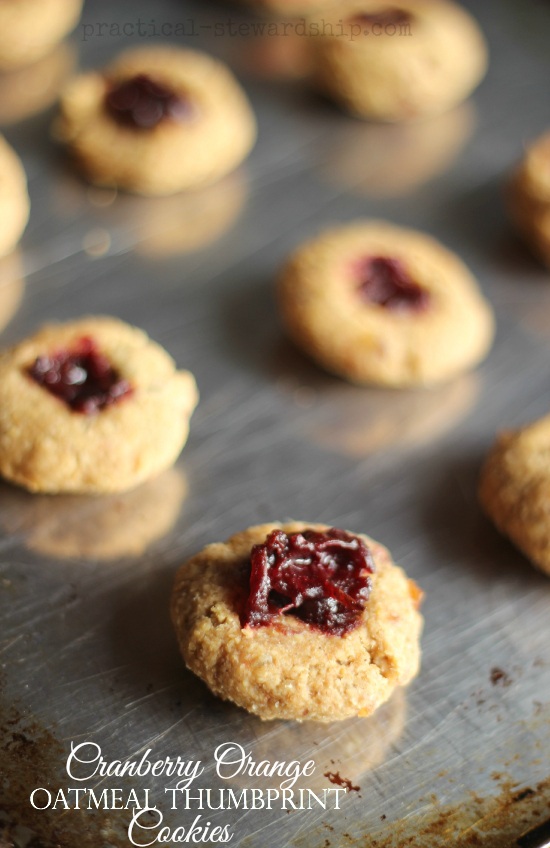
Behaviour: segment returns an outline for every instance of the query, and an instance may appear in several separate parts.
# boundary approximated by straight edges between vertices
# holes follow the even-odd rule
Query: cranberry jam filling
[[[369,303],[378,305],[395,312],[422,312],[428,307],[430,300],[429,292],[414,281],[402,263],[396,259],[381,256],[367,258],[359,263],[359,291],[363,299]]]
[[[168,87],[144,74],[139,74],[112,87],[106,96],[106,104],[109,111],[120,123],[136,128],[143,129],[153,128],[166,119],[178,121],[188,120],[192,114],[193,108],[188,98],[176,93]]]
[[[132,388],[127,380],[121,378],[105,356],[98,351],[92,339],[82,338],[72,351],[60,351],[47,355],[39,356],[28,369],[28,373],[36,382],[65,403],[75,412],[92,415],[132,393]]]
[[[409,24],[413,21],[413,16],[409,11],[395,7],[388,7],[377,12],[367,13],[358,13],[352,17],[354,22],[371,26],[379,26],[383,27],[390,26],[404,26]]]
[[[291,615],[311,625],[325,634],[342,636],[359,626],[361,615],[367,604],[371,587],[370,574],[374,573],[375,567],[370,551],[361,539],[340,529],[331,529],[325,532],[307,530],[289,535],[281,531],[273,531],[263,544],[253,546],[251,554],[250,592],[241,621],[242,626],[256,627],[269,624],[282,614]]]

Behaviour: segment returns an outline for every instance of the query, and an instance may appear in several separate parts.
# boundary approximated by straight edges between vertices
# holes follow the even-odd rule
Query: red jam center
[[[365,24],[372,26],[379,26],[383,27],[390,26],[404,26],[411,23],[413,16],[409,11],[393,7],[388,7],[377,12],[369,13],[357,13],[353,18],[353,22]]]
[[[176,93],[165,85],[154,80],[143,73],[122,82],[112,88],[106,95],[106,104],[109,111],[119,122],[132,127],[143,129],[152,128],[168,118],[177,121],[189,120],[193,112],[193,107],[188,98]]]
[[[363,299],[369,303],[378,305],[395,312],[421,312],[428,307],[430,299],[429,292],[414,281],[404,266],[399,260],[387,257],[369,257],[359,263],[359,291]]]
[[[40,385],[64,402],[74,411],[89,415],[94,414],[132,393],[132,388],[128,381],[120,377],[105,356],[98,351],[92,339],[82,338],[73,351],[60,351],[47,355],[39,356],[28,370],[29,375]]]
[[[276,530],[269,535],[264,543],[253,547],[251,554],[250,592],[241,621],[242,626],[256,627],[269,624],[282,614],[294,616],[327,634],[342,636],[357,627],[368,600],[371,586],[370,574],[374,573],[375,567],[370,551],[361,539],[340,529],[331,529],[326,532],[308,530],[290,535]]]

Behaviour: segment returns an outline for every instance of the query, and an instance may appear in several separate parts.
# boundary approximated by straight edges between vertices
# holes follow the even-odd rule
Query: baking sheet
[[[221,780],[215,775],[213,753],[220,743],[237,742],[257,760],[315,760],[315,775],[296,786],[335,787],[323,773],[336,773],[356,787],[340,798],[340,810],[231,809],[207,812],[212,826],[229,826],[235,848],[507,844],[547,815],[550,798],[550,655],[548,635],[550,584],[492,529],[476,506],[475,487],[480,464],[497,428],[535,419],[550,407],[550,293],[547,274],[518,242],[503,214],[502,186],[523,145],[548,126],[550,9],[536,0],[469,0],[490,41],[491,71],[472,102],[428,131],[363,125],[315,97],[300,80],[277,79],[278,49],[246,38],[213,35],[215,22],[256,20],[232,6],[175,1],[111,3],[87,0],[82,22],[199,22],[199,35],[175,40],[225,57],[240,74],[258,115],[260,134],[254,153],[240,171],[191,207],[187,197],[151,201],[90,191],[70,170],[47,136],[50,112],[5,129],[28,171],[33,213],[19,253],[26,275],[23,291],[13,267],[4,272],[5,316],[23,298],[1,341],[8,345],[45,321],[103,312],[143,327],[197,378],[201,396],[186,449],[163,484],[111,501],[33,497],[4,485],[0,490],[0,741],[0,806],[12,837],[22,845],[128,845],[128,811],[33,810],[28,800],[32,789],[73,787],[65,768],[71,743],[94,742],[109,761],[150,755],[200,760],[206,769],[195,787],[269,787],[269,781]],[[287,518],[324,522],[368,533],[389,547],[395,559],[426,592],[422,671],[417,679],[373,718],[325,726],[260,721],[216,699],[183,666],[166,612],[174,571],[193,552],[248,525]],[[327,224],[376,216],[432,233],[467,260],[496,309],[499,331],[493,351],[480,370],[438,391],[398,393],[355,388],[320,372],[285,341],[273,297],[273,278],[291,247]],[[189,826],[199,812],[169,809],[171,779],[94,779],[94,788],[150,789],[168,827]],[[123,48],[150,38],[84,37],[80,28],[73,39],[83,67],[95,66]],[[282,50],[286,70],[300,61],[296,43]]]

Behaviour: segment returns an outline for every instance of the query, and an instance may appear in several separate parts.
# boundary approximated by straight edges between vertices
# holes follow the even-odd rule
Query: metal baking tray
[[[490,72],[471,103],[437,121],[402,128],[369,125],[351,119],[312,93],[298,74],[303,62],[301,41],[229,34],[228,20],[247,23],[259,20],[236,6],[176,0],[118,2],[87,0],[82,21],[87,25],[146,22],[146,29],[195,20],[195,34],[165,40],[204,49],[229,61],[244,83],[257,112],[260,134],[251,159],[233,176],[204,193],[151,201],[92,190],[70,171],[48,136],[51,111],[5,127],[6,136],[23,158],[29,179],[33,213],[17,259],[1,267],[4,322],[20,303],[1,336],[8,345],[48,319],[65,320],[87,313],[112,314],[143,328],[196,376],[201,394],[188,443],[174,471],[126,497],[99,499],[31,496],[4,484],[0,489],[0,804],[5,842],[26,846],[128,846],[127,824],[132,810],[34,810],[29,800],[32,789],[121,789],[125,804],[133,787],[142,803],[146,787],[169,828],[190,826],[200,811],[169,808],[175,777],[104,777],[77,784],[65,772],[71,744],[96,743],[106,760],[179,757],[205,766],[195,788],[270,788],[267,778],[222,780],[214,772],[214,750],[223,743],[237,743],[256,760],[315,760],[315,774],[296,783],[319,794],[339,779],[351,789],[324,809],[314,800],[311,809],[229,809],[201,812],[212,827],[228,825],[234,848],[508,845],[550,815],[550,584],[482,516],[475,499],[479,465],[498,428],[533,420],[550,409],[550,279],[512,232],[503,208],[502,187],[524,144],[548,126],[550,7],[535,0],[468,0],[490,40]],[[422,670],[416,680],[373,717],[326,726],[259,720],[211,695],[183,666],[168,616],[169,594],[176,567],[205,544],[256,523],[289,518],[329,523],[373,535],[426,591]],[[494,349],[480,370],[436,391],[398,392],[352,387],[319,371],[286,342],[273,297],[274,277],[291,247],[328,224],[373,216],[429,232],[463,256],[497,310],[498,333]],[[100,36],[79,28],[71,41],[83,68],[99,65],[124,47],[161,40],[150,35],[123,37],[102,26]],[[139,833],[143,845],[159,834],[152,828]]]

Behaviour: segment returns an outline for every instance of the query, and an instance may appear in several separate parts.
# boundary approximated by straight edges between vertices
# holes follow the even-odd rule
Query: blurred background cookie
[[[484,510],[503,534],[509,537],[516,546],[541,570],[550,574],[550,470],[548,459],[550,452],[550,415],[517,430],[501,432],[483,465],[479,486],[479,500]]]
[[[108,560],[141,555],[148,546],[169,532],[177,519],[188,490],[186,479],[179,469],[170,469],[128,493],[106,496],[102,498],[72,495],[33,495],[5,484],[0,484],[0,521],[7,532],[21,536],[28,547],[49,557],[94,560]]]
[[[0,332],[5,328],[17,311],[21,302],[24,293],[25,285],[25,280],[22,260],[19,251],[16,250],[5,256],[0,258]]]
[[[545,203],[550,203],[550,132],[547,132],[530,144],[525,153],[517,174],[517,181],[523,193],[534,201]]]
[[[310,38],[313,51],[315,81],[320,90],[356,116],[379,121],[402,121],[444,112],[467,98],[485,75],[488,61],[487,46],[478,25],[466,10],[448,0],[404,0],[398,3],[376,0],[352,0],[332,7],[309,20],[309,28],[315,27],[316,34]]]
[[[427,235],[379,221],[358,221],[323,232],[298,248],[286,264],[279,283],[279,298],[283,319],[291,339],[325,369],[356,383],[401,387],[442,383],[475,366],[486,356],[494,336],[494,320],[492,310],[481,294],[474,278],[459,258]]]
[[[0,71],[5,71],[31,64],[49,53],[57,43],[75,27],[80,17],[82,6],[82,0],[11,0],[0,3]]]
[[[47,55],[30,65],[0,74],[0,124],[9,125],[25,119],[46,110],[55,102],[61,89],[66,83],[76,64],[77,51],[72,44],[65,42],[58,45]]]
[[[0,134],[0,256],[4,256],[15,248],[27,224],[30,212],[30,202],[27,190],[27,178],[21,161],[15,152]]]
[[[527,148],[523,159],[510,181],[507,191],[507,202],[510,215],[514,223],[534,252],[546,265],[550,266],[550,132],[540,137]]]
[[[60,113],[54,125],[54,136],[66,145],[76,163],[91,182],[148,195],[165,195],[212,182],[233,171],[250,152],[256,137],[256,122],[247,97],[225,64],[201,52],[169,46],[129,49],[102,71],[83,74],[70,83],[61,98]]]

